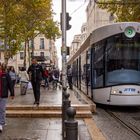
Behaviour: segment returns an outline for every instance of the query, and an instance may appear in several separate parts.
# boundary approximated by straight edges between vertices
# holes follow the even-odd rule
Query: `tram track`
[[[121,124],[126,128],[136,135],[140,138],[140,129],[138,129],[138,128],[127,121],[123,119],[120,117],[118,117],[120,116],[116,114],[118,113],[113,113],[113,112],[107,109],[105,109],[105,112],[115,119],[115,120]]]
[[[124,107],[106,106],[97,104],[96,108],[96,112],[93,116],[93,118],[97,126],[101,131],[106,138],[106,140],[128,140],[126,139],[133,140],[140,140],[140,108],[134,107]]]

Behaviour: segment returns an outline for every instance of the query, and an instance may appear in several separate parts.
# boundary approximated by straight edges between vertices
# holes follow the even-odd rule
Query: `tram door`
[[[95,79],[94,81],[95,77],[94,75],[95,75],[93,68],[94,68],[93,64],[94,66],[93,62],[95,61],[93,61],[94,57],[94,48],[92,46],[90,53],[91,54],[90,57],[90,70],[91,68],[90,75],[91,89],[91,99],[93,99],[93,91],[94,85],[95,81],[94,83]]]
[[[76,59],[76,60],[73,64],[73,83],[75,87],[76,85],[77,89],[79,84],[78,81],[79,77],[78,76],[78,59]]]
[[[77,86],[77,61],[74,61],[73,66],[73,82],[74,86],[78,87]]]
[[[78,87],[80,91],[81,89],[81,55],[78,60]]]
[[[91,96],[91,91],[90,84],[91,86],[90,77],[90,50],[91,49],[87,50],[86,55],[86,80],[87,94],[90,98]]]

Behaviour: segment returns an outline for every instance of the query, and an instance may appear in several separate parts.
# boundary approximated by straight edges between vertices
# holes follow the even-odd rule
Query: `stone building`
[[[26,51],[26,65],[27,69],[29,65],[31,62],[31,58],[33,52],[33,56],[37,58],[38,62],[43,64],[49,67],[54,66],[54,64],[57,68],[58,64],[58,61],[56,48],[55,43],[53,40],[46,39],[44,35],[41,34],[34,38],[34,40],[29,42],[30,53],[27,52],[29,52],[27,48]],[[23,42],[21,45],[21,49],[16,55],[9,59],[8,64],[8,66],[14,66],[15,69],[18,73],[19,67],[24,67],[24,63],[25,51],[24,47],[25,45]],[[3,51],[5,50],[1,50],[0,53],[0,62],[4,62],[4,55]]]
[[[87,6],[86,12],[87,18],[87,32],[88,36],[91,32],[92,33],[93,30],[97,28],[108,24],[113,22],[113,19],[112,14],[107,12],[107,11],[100,8],[98,6],[95,2],[94,0],[89,0],[89,2]]]
[[[96,4],[94,0],[89,0],[89,2],[86,9],[86,16],[87,20],[86,23],[83,24],[81,28],[81,34],[75,35],[73,40],[71,44],[70,50],[70,54],[69,59],[71,58],[83,43],[93,30],[102,26],[109,24],[113,22],[113,18],[112,14],[109,13],[105,10],[99,8],[97,4]]]

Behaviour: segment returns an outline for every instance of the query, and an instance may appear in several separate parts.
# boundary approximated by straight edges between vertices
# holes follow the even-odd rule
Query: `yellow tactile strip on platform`
[[[85,119],[84,120],[87,126],[89,132],[91,136],[92,140],[106,140],[106,139],[103,135],[101,131],[96,125],[93,119],[87,119],[89,118]]]

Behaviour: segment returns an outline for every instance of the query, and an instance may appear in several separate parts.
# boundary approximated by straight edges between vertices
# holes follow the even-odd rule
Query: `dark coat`
[[[0,77],[0,97],[3,98],[8,98],[8,89],[10,92],[10,96],[14,96],[14,90],[12,89],[12,85],[10,84],[12,84],[10,76],[8,73],[2,73],[2,75]]]
[[[33,65],[29,66],[27,73],[30,75],[31,73],[31,79],[29,79],[33,82],[40,82],[43,78],[44,72],[42,66],[38,64],[31,64]]]

